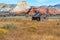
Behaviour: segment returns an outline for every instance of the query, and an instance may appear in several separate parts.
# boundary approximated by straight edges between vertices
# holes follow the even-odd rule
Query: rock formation
[[[56,10],[58,9],[52,8],[32,8],[30,12],[29,11],[29,15],[35,15],[36,13],[34,12],[38,12],[42,14],[50,14],[55,15],[56,14],[60,14],[60,11]]]
[[[26,2],[27,1],[21,1],[23,2],[19,2],[17,5],[12,11],[13,12],[19,13],[20,11],[20,13],[25,11],[30,8]]]

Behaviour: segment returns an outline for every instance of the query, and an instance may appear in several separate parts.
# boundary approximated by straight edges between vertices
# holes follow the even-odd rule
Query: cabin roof
[[[37,14],[33,15],[33,17],[40,17],[42,15],[39,13],[35,13]]]

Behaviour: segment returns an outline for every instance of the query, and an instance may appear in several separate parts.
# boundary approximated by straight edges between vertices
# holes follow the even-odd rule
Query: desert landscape
[[[35,21],[37,20],[32,21],[31,19],[26,18],[26,20],[17,18],[0,18],[0,40],[60,40],[60,19],[50,19],[47,21]]]
[[[7,1],[5,0],[6,2],[6,4],[4,3],[0,3],[0,40],[60,40],[60,4],[59,5],[58,2],[59,3],[60,3],[60,2],[59,2],[56,1],[57,3],[56,5],[55,2],[55,0],[54,1],[54,3],[52,0],[48,1],[50,0],[43,1],[45,0],[41,1],[43,0],[40,1],[42,2],[38,2],[41,0],[33,0],[35,1],[31,0],[32,1],[26,0],[21,0],[23,1],[19,0],[14,1],[16,0],[13,1],[11,0],[10,1],[9,3],[8,0]],[[48,2],[52,2],[53,3],[48,3]],[[37,6],[38,3],[39,6]],[[14,4],[9,4],[12,3]],[[2,0],[0,1],[2,2]],[[35,2],[36,1],[36,4]],[[31,5],[28,5],[29,4]],[[53,5],[50,5],[51,4]]]

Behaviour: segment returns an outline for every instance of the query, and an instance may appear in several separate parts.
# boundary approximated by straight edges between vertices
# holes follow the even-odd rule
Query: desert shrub
[[[36,29],[36,26],[35,25],[31,25],[30,29],[31,28],[32,29]]]
[[[8,33],[8,30],[4,29],[0,29],[0,34],[4,34]]]
[[[35,25],[30,25],[32,26],[24,30],[26,30],[32,32],[36,32],[36,28],[37,29]]]
[[[36,29],[36,26],[35,25],[31,25],[30,29],[34,29],[32,30]]]
[[[28,17],[28,14],[25,14],[25,17]]]
[[[6,24],[2,27],[5,29],[17,29],[17,25],[11,24]]]

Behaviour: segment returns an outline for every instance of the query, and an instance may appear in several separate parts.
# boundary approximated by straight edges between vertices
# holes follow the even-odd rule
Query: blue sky
[[[60,4],[60,0],[27,0],[25,1],[29,4],[28,5],[32,6],[36,6],[47,5],[51,5]],[[18,4],[16,3],[23,1],[21,0],[0,0],[0,3],[12,4]]]

